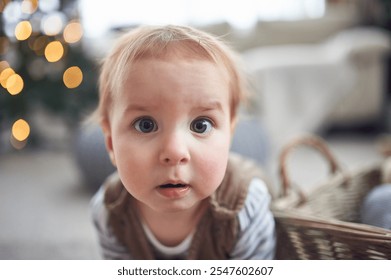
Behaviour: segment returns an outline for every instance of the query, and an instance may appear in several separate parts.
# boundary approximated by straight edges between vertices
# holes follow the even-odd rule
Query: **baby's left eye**
[[[211,131],[213,127],[213,123],[208,119],[204,118],[200,118],[193,121],[190,126],[190,129],[195,132],[201,134],[205,134]]]

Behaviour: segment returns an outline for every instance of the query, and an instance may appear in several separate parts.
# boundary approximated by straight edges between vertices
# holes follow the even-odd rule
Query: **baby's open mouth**
[[[186,184],[163,184],[165,185],[161,185],[158,187],[163,188],[183,188],[187,186]]]
[[[171,199],[177,199],[185,197],[189,192],[190,190],[190,185],[187,184],[182,182],[172,182],[174,183],[170,183],[159,185],[157,189],[158,190],[159,194],[166,198]]]

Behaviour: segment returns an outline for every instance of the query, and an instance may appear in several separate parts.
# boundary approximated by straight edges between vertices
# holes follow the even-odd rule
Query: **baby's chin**
[[[150,204],[146,204],[142,202],[138,202],[139,207],[145,207],[149,208],[155,212],[157,213],[166,214],[179,214],[188,211],[196,211],[206,205],[207,199],[203,198],[204,199],[181,199],[170,201],[163,201],[165,202],[160,201],[155,203]]]

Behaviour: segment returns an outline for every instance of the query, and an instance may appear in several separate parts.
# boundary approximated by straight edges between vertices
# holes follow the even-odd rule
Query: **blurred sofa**
[[[238,30],[226,23],[219,23],[199,27],[209,32],[220,36],[234,47],[242,55],[245,68],[248,72],[253,92],[251,114],[261,118],[266,127],[276,150],[290,137],[301,132],[318,132],[326,127],[339,126],[346,127],[378,122],[384,108],[387,67],[386,62],[390,53],[390,34],[379,28],[362,26],[360,14],[354,5],[350,4],[330,6],[323,17],[293,21],[258,22],[251,30]]]
[[[263,119],[272,137],[277,144],[299,132],[317,132],[326,126],[335,125],[353,125],[378,120],[381,112],[385,95],[386,67],[385,61],[390,52],[390,41],[389,34],[382,30],[374,28],[360,28],[356,27],[344,30],[321,42],[314,44],[302,44],[260,47],[248,50],[242,53],[247,68],[251,77],[255,93],[253,97],[256,106],[254,113]]]

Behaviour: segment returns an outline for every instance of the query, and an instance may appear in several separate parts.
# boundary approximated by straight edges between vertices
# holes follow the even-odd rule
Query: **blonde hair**
[[[109,110],[113,100],[117,94],[121,91],[132,64],[138,60],[144,58],[166,58],[173,55],[177,55],[188,58],[197,58],[211,61],[226,71],[229,80],[230,96],[231,121],[235,118],[239,105],[245,98],[247,94],[247,84],[243,74],[239,66],[238,58],[235,52],[219,39],[202,31],[190,27],[169,25],[160,27],[146,26],[136,28],[121,37],[111,52],[104,60],[102,66],[99,81],[99,103],[97,108],[90,118],[101,123],[109,121]]]

